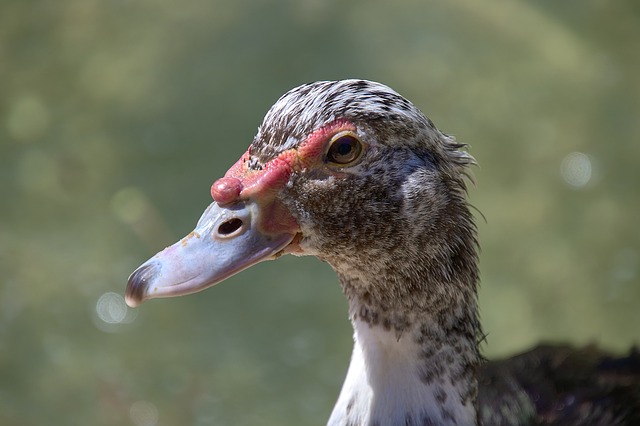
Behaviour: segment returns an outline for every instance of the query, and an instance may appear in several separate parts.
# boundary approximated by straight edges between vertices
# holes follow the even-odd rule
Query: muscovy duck
[[[575,351],[566,346],[541,346],[510,360],[485,362],[478,347],[483,337],[477,305],[478,265],[476,227],[465,196],[468,167],[475,163],[464,145],[440,131],[417,107],[385,85],[361,79],[308,83],[287,92],[271,107],[249,149],[210,190],[214,201],[204,212],[193,232],[144,263],[130,276],[126,292],[127,304],[136,306],[146,299],[188,294],[203,290],[260,261],[275,259],[284,254],[313,255],[330,264],[336,272],[349,303],[349,316],[353,325],[355,345],[347,376],[328,425],[399,425],[640,424],[640,356],[635,349],[627,358],[611,358],[591,347]]]

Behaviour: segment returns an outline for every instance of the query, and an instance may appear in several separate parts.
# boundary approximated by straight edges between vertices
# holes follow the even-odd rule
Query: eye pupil
[[[342,156],[346,156],[353,150],[353,146],[347,141],[346,141],[341,140],[336,142],[337,147],[335,151],[336,151],[337,155]]]
[[[329,162],[341,165],[345,165],[352,162],[358,158],[362,151],[362,144],[354,135],[343,135],[332,141],[327,155],[327,159]]]

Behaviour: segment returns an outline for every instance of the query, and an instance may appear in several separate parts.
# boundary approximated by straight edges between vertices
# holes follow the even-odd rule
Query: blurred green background
[[[470,200],[487,218],[479,221],[482,255],[481,309],[488,340],[484,351],[490,358],[526,349],[539,341],[596,342],[619,353],[640,340],[640,194],[640,2],[587,0],[576,1],[338,1],[70,0],[48,1],[3,0],[0,6],[0,416],[1,425],[316,425],[325,423],[346,372],[351,348],[351,331],[339,285],[330,268],[314,259],[289,257],[259,265],[203,293],[178,299],[152,301],[135,310],[125,308],[122,297],[129,273],[157,251],[189,232],[210,200],[209,187],[244,152],[269,106],[285,91],[306,81],[355,77],[382,81],[408,97],[445,131],[468,143],[479,162]]]

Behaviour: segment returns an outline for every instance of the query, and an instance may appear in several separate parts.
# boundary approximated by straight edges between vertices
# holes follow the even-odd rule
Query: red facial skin
[[[213,199],[220,205],[230,204],[238,199],[243,188],[242,180],[234,177],[223,177],[214,182],[211,188],[211,192]]]
[[[356,132],[356,126],[346,120],[336,120],[311,133],[297,148],[293,148],[281,153],[275,158],[266,163],[261,170],[253,170],[248,167],[250,156],[248,149],[227,172],[225,176],[215,181],[211,188],[211,194],[213,198],[219,205],[223,205],[250,199],[260,206],[262,219],[260,223],[260,231],[271,234],[290,233],[299,233],[299,225],[288,210],[276,197],[281,188],[288,182],[292,173],[315,167],[323,167],[327,144],[333,135],[343,131],[349,131]],[[292,244],[297,246],[297,237]]]

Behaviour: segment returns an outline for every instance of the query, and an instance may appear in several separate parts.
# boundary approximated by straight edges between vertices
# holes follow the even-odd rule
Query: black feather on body
[[[478,375],[479,385],[478,404],[480,408],[480,418],[485,425],[555,425],[559,426],[584,425],[640,425],[640,353],[634,348],[627,357],[615,358],[593,346],[576,349],[569,346],[551,345],[541,345],[532,350],[508,359],[489,362],[483,365]]]

